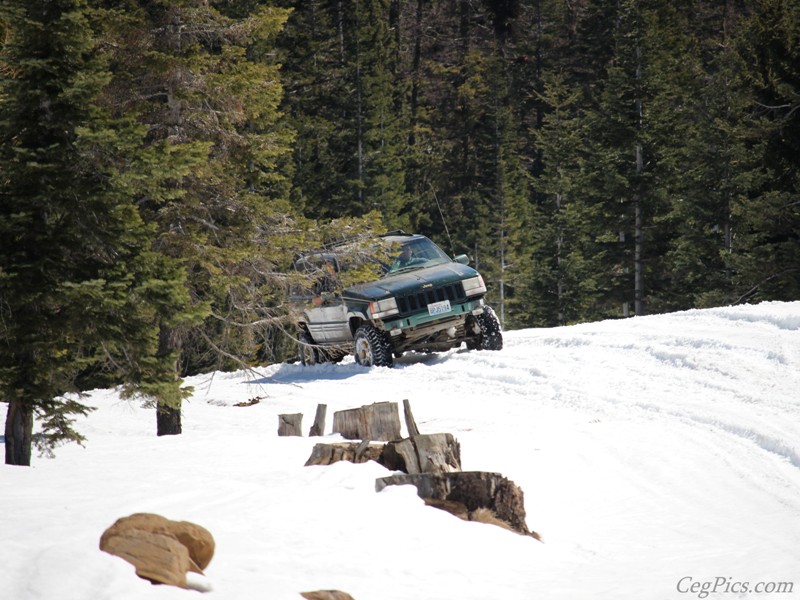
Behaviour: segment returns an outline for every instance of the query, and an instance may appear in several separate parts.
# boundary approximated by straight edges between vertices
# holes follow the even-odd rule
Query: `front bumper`
[[[465,325],[468,317],[483,310],[484,304],[483,298],[452,305],[450,311],[444,314],[432,315],[425,312],[382,321],[376,324],[387,332],[396,351],[401,351],[413,349],[424,349],[435,346],[442,346],[453,347],[459,345],[466,338],[472,336],[472,332],[466,330]]]

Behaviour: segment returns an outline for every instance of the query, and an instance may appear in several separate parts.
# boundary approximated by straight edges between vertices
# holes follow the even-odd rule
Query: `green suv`
[[[395,358],[407,351],[433,352],[457,348],[464,342],[469,349],[501,350],[503,345],[501,329],[494,311],[484,303],[485,283],[480,274],[468,265],[469,259],[465,254],[452,259],[429,239],[422,235],[394,232],[381,237],[382,247],[391,248],[392,256],[386,262],[380,260],[381,278],[341,288],[336,284],[349,268],[359,263],[352,258],[352,247],[344,245],[305,256],[296,262],[296,269],[316,277],[317,283],[312,290],[293,296],[298,334],[300,360],[304,364],[341,360],[347,353],[354,352],[356,362],[365,366],[392,366]]]

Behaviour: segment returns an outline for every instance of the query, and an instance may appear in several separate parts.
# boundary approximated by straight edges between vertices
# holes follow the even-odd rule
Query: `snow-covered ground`
[[[33,468],[0,467],[0,597],[9,600],[126,600],[186,598],[196,592],[152,585],[136,577],[130,565],[97,549],[101,533],[118,518],[136,512],[153,512],[206,526],[216,539],[216,554],[206,571],[210,600],[300,599],[299,591],[340,588],[360,600],[544,600],[800,597],[800,301],[697,311],[559,328],[505,332],[505,350],[404,356],[393,369],[359,367],[349,359],[338,365],[275,365],[261,370],[191,378],[196,393],[184,407],[182,436],[156,438],[154,412],[104,389],[92,392],[86,402],[98,409],[78,425],[88,443],[58,448],[55,459],[35,458]],[[380,401],[409,400],[422,433],[451,432],[460,441],[464,470],[496,471],[515,481],[525,493],[528,526],[543,535],[544,543],[488,525],[464,521],[425,505],[408,485],[375,492],[374,479],[390,473],[376,463],[303,467],[317,439],[277,437],[278,413],[304,413],[303,433],[308,433],[318,403],[328,403],[328,431],[335,411]],[[232,405],[258,396],[262,401],[246,408]]]

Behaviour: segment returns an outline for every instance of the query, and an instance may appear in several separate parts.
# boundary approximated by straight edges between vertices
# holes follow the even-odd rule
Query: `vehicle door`
[[[298,262],[301,271],[305,272],[312,281],[311,289],[301,298],[308,328],[314,341],[318,343],[338,342],[350,338],[346,310],[338,284],[339,263],[336,256],[331,253],[322,253],[309,256]]]

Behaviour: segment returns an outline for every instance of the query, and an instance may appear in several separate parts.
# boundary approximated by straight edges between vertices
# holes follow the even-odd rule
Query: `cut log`
[[[323,443],[316,444],[312,450],[312,454],[305,464],[305,466],[321,465],[329,465],[341,461],[347,461],[355,463],[364,463],[371,460],[382,464],[381,459],[384,447],[383,444],[354,443],[323,444]]]
[[[382,402],[357,408],[334,412],[333,433],[340,433],[344,438],[354,440],[391,441],[401,439],[398,403]]]
[[[279,414],[279,421],[278,436],[302,436],[301,427],[302,418],[303,416],[301,412],[296,414]]]
[[[409,474],[451,472],[461,471],[460,445],[452,434],[437,434],[419,435],[399,441],[387,443],[384,453],[383,464],[392,470],[399,470]]]
[[[316,411],[314,422],[309,432],[309,437],[321,436],[324,435],[325,425],[326,419],[327,405],[323,404],[318,404]]]
[[[471,519],[490,522],[486,512],[479,509],[488,509],[492,516],[507,524],[511,529],[519,533],[539,538],[538,534],[529,530],[526,521],[523,492],[516,484],[499,474],[486,472],[454,472],[395,475],[376,479],[376,491],[380,491],[390,485],[415,485],[418,495],[428,503],[442,508],[463,505]]]
[[[409,400],[405,399],[403,400],[404,410],[404,416],[409,437],[412,438],[421,434],[414,419],[411,409]]]

